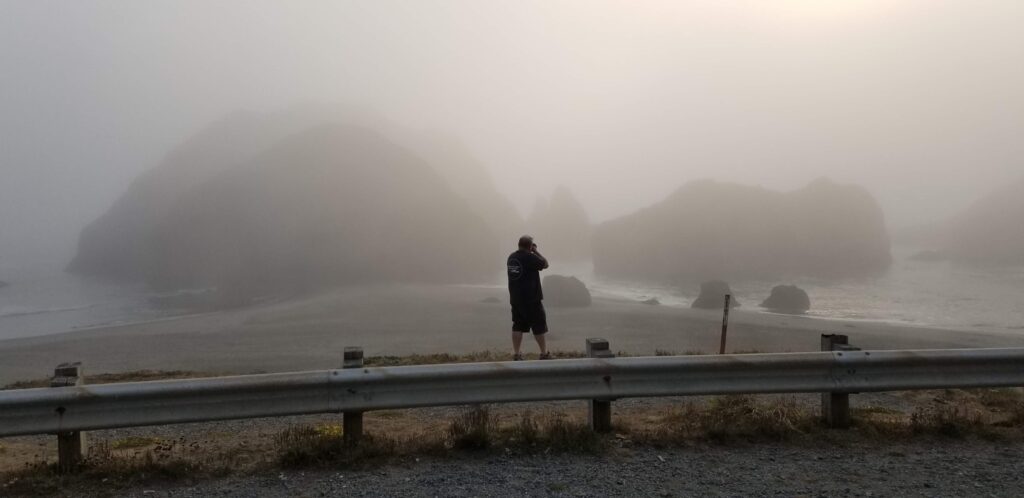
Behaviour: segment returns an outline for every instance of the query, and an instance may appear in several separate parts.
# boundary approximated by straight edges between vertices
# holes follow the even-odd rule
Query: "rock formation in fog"
[[[777,285],[771,291],[770,296],[761,303],[761,307],[778,312],[796,314],[806,313],[811,307],[810,299],[806,291],[794,285]]]
[[[487,280],[494,275],[494,259],[500,252],[494,227],[459,194],[432,163],[377,132],[362,127],[334,124],[315,126],[285,137],[278,136],[310,121],[302,116],[236,114],[217,124],[173,151],[161,165],[138,179],[112,208],[81,234],[78,254],[69,269],[77,272],[145,282],[164,288],[215,286],[247,294],[271,292],[280,287],[300,288],[343,283],[378,281],[466,282]],[[472,165],[465,159],[460,167],[468,170]]]
[[[872,196],[862,187],[836,184],[822,178],[797,191],[782,193],[761,188],[709,181],[697,181],[686,185],[661,202],[632,214],[600,224],[595,230],[593,251],[595,270],[606,276],[666,281],[690,281],[714,278],[743,279],[795,276],[835,277],[870,275],[883,271],[891,264],[890,245],[881,208]]]
[[[979,200],[964,212],[952,220],[947,231],[945,247],[942,254],[957,261],[979,264],[1008,265],[1024,265],[1024,177],[1020,181],[1005,187]]]
[[[583,282],[573,276],[548,275],[543,278],[542,285],[544,292],[545,302],[553,307],[586,307],[591,305],[592,301],[591,294]]]
[[[729,309],[741,306],[740,302],[732,292],[727,282],[714,280],[712,281],[704,282],[700,284],[700,291],[698,298],[691,303],[691,308],[706,309],[724,309],[725,305],[724,299],[726,295],[731,295]]]
[[[534,236],[542,253],[555,261],[582,261],[590,259],[593,228],[583,207],[566,187],[558,186],[554,191],[550,199],[539,198],[526,222],[526,230]]]
[[[497,192],[486,170],[455,140],[443,135],[417,132],[401,128],[372,114],[340,106],[310,105],[273,113],[235,112],[210,125],[171,151],[159,165],[138,177],[110,210],[87,227],[80,236],[78,251],[68,270],[76,273],[98,275],[126,281],[148,280],[154,263],[151,253],[156,228],[171,213],[182,205],[182,200],[196,189],[231,169],[242,170],[254,164],[253,159],[273,148],[288,137],[327,123],[343,124],[375,131],[398,147],[405,148],[439,175],[446,187],[439,195],[446,196],[453,193],[461,197],[472,211],[485,221],[493,234],[519,233],[522,228],[522,221],[513,205]],[[285,159],[281,167],[286,168],[289,160]]]

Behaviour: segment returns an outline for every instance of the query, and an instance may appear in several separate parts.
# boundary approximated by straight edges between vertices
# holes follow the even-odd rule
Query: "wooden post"
[[[823,421],[831,428],[850,428],[851,422],[849,407],[849,393],[826,392],[822,394],[822,402],[821,409]],[[821,334],[821,351],[855,351],[860,349],[849,345],[848,336],[836,334]]]
[[[611,432],[611,400],[607,399],[593,399],[588,402],[588,413],[589,425],[592,430],[599,433],[604,433]],[[589,358],[613,358],[614,354],[610,350],[608,340],[597,338],[588,338],[586,341],[586,353]],[[603,380],[606,384],[611,382],[610,376],[605,376]]]
[[[726,346],[726,340],[728,324],[729,311],[731,299],[731,295],[727,293],[724,297],[724,307],[722,327],[721,331],[720,348],[720,354],[725,354]]]
[[[353,412],[343,412],[343,436],[345,444],[349,446],[353,446],[357,445],[362,437],[363,431],[363,412]],[[364,364],[364,360],[363,349],[359,347],[346,347],[344,351],[343,364],[342,369],[359,368],[363,368]]]
[[[64,474],[71,473],[76,469],[83,459],[87,450],[86,436],[84,432],[76,431],[72,432],[57,432],[58,446],[58,472]],[[54,375],[50,387],[61,387],[78,386],[84,384],[84,373],[80,362],[63,363],[55,368]],[[62,417],[64,413],[64,407],[57,407],[57,413]]]

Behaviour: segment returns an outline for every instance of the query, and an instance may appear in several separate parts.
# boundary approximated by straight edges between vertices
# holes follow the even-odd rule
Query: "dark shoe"
[[[516,353],[518,354],[514,354],[513,359],[515,361],[523,361],[523,355],[520,353]]]
[[[550,352],[546,352],[548,353],[544,353],[540,354],[539,359],[542,360],[547,360],[552,359],[552,356]]]

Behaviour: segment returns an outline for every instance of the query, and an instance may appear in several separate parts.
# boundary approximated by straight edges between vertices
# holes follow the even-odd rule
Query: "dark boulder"
[[[692,308],[706,309],[724,309],[724,295],[733,294],[727,282],[715,280],[702,283],[700,286],[700,293],[697,299],[691,305]],[[730,308],[740,307],[740,303],[733,295],[730,302]]]
[[[590,306],[592,301],[590,293],[583,282],[573,276],[548,275],[543,278],[542,284],[545,298],[545,302],[554,307],[585,307]]]
[[[780,285],[773,288],[770,295],[765,301],[761,303],[761,307],[776,311],[787,313],[804,313],[809,310],[811,306],[809,296],[805,291],[794,285]]]

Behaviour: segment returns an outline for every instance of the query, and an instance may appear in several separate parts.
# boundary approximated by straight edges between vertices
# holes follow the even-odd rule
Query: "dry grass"
[[[132,447],[122,447],[102,441],[92,445],[86,458],[73,474],[64,475],[57,473],[55,465],[43,463],[28,465],[22,470],[4,475],[4,487],[0,494],[10,496],[109,494],[117,490],[157,481],[174,481],[221,476],[235,472],[233,455],[229,453],[211,454],[195,446],[173,441],[156,443],[155,447],[143,450]]]
[[[600,450],[602,446],[602,438],[589,429],[587,425],[564,414],[549,414],[542,416],[537,416],[528,411],[502,423],[487,406],[477,406],[466,410],[453,420],[447,433],[446,447],[457,449],[482,450],[496,448],[521,451],[566,452],[579,452],[590,453]]]
[[[491,447],[496,437],[497,421],[486,406],[475,406],[466,410],[452,420],[447,432],[447,436],[451,446],[456,449],[483,450]]]
[[[338,466],[347,467],[373,465],[384,459],[405,453],[417,453],[424,452],[428,449],[419,439],[413,438],[402,440],[385,436],[366,434],[357,445],[346,444],[341,426],[336,425],[320,426],[297,426],[286,429],[275,437],[276,452],[275,461],[283,467]]]
[[[180,370],[140,370],[127,372],[86,375],[87,384],[101,384],[161,380],[198,378],[214,376],[214,374]],[[16,382],[3,386],[3,390],[50,387],[50,378]]]
[[[690,441],[702,441],[725,442],[738,440],[753,441],[761,440],[782,441],[814,432],[820,424],[817,416],[808,408],[788,398],[766,401],[744,395],[713,397],[705,403],[687,402],[670,408],[658,419],[649,424],[642,440],[658,443]]]
[[[509,451],[522,452],[596,452],[603,447],[603,439],[594,433],[584,424],[563,415],[538,417],[528,412],[509,420],[502,420],[487,406],[467,407],[451,419],[445,430],[386,436],[377,434],[364,436],[358,445],[347,445],[339,425],[298,426],[287,429],[276,437],[276,462],[283,466],[294,467],[316,466],[347,467],[374,465],[392,458],[416,455],[440,455],[455,452]]]

